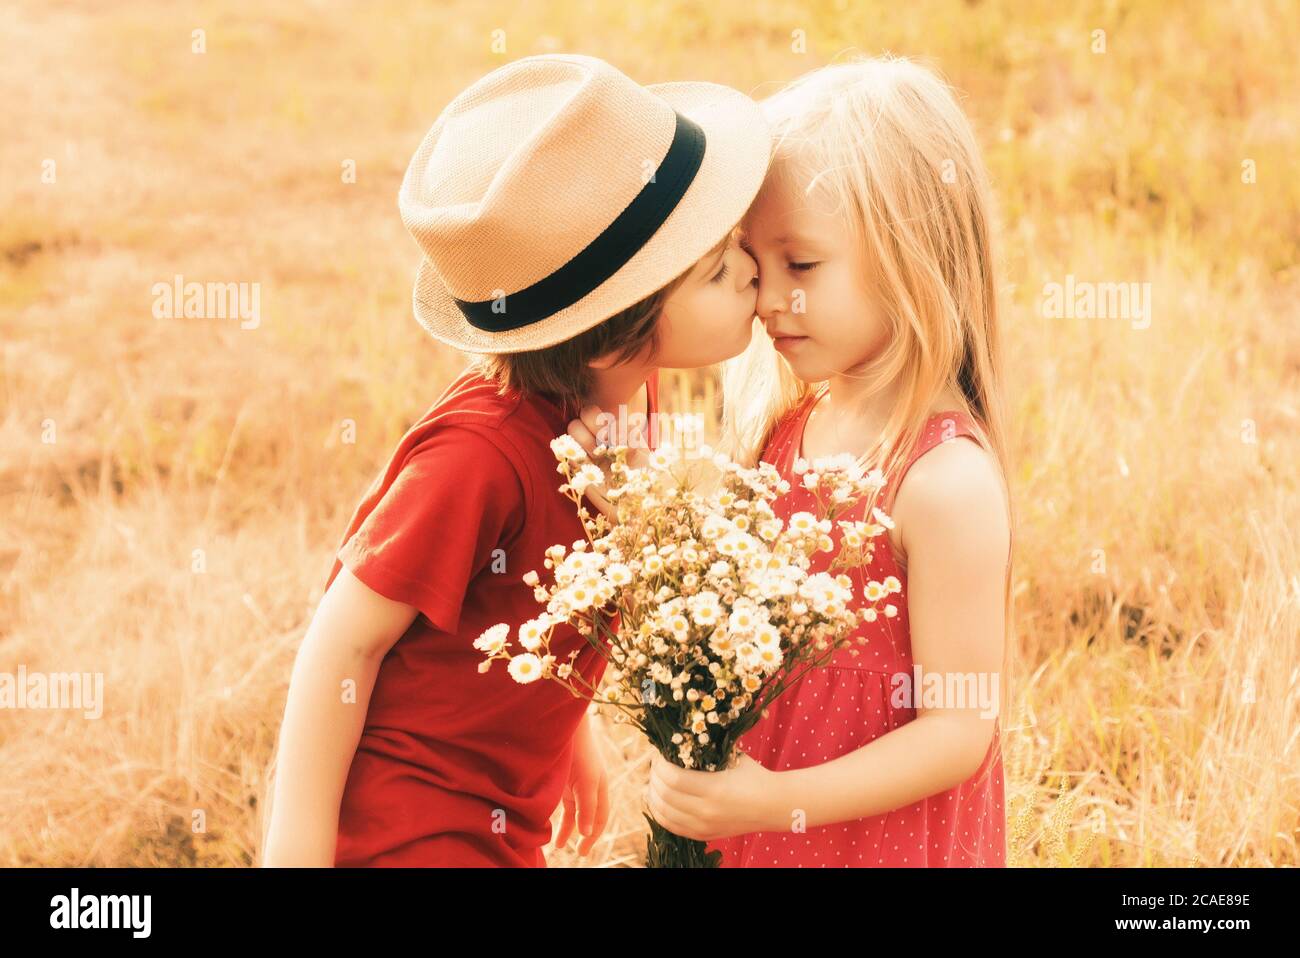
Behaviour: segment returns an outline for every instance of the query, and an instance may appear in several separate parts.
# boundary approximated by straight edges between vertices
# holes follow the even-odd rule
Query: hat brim
[[[745,95],[724,85],[702,82],[672,82],[645,87],[703,129],[707,146],[700,167],[685,194],[653,236],[607,281],[570,306],[546,318],[515,330],[496,333],[482,331],[468,322],[427,257],[419,266],[413,293],[413,311],[420,325],[438,341],[468,353],[512,353],[540,349],[571,339],[662,288],[691,267],[710,250],[740,221],[761,187],[770,159],[771,143],[767,125],[758,104]]]

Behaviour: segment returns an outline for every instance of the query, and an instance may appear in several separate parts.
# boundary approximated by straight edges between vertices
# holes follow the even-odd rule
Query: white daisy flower
[[[476,649],[489,653],[495,653],[501,651],[504,647],[510,630],[508,624],[501,623],[491,627],[483,632],[473,643]]]
[[[575,492],[581,495],[589,486],[602,484],[606,477],[597,466],[591,463],[584,463],[569,483]]]
[[[567,461],[586,460],[586,454],[581,445],[571,436],[566,434],[551,440],[550,446],[557,459]]]
[[[720,609],[718,605],[714,604],[701,604],[691,610],[692,617],[698,625],[705,627],[714,625],[718,622],[720,615]]]
[[[542,662],[537,656],[531,653],[524,653],[511,659],[507,670],[517,683],[526,684],[533,682],[542,676]]]
[[[715,514],[711,514],[704,521],[701,527],[701,535],[707,540],[715,539],[727,533],[732,528],[730,523],[724,518]]]
[[[743,532],[735,530],[719,538],[717,545],[718,551],[724,555],[742,557],[753,553],[755,547],[753,538]]]
[[[811,513],[804,511],[793,513],[788,520],[788,528],[798,533],[805,534],[814,532],[817,528],[817,520]]]
[[[731,614],[728,619],[728,630],[733,633],[740,634],[748,634],[757,626],[757,618],[752,609],[744,606],[738,606]]]
[[[649,455],[648,462],[651,468],[658,470],[665,470],[669,468],[676,462],[678,458],[676,450],[671,446],[667,446],[657,449]]]
[[[518,634],[520,645],[529,652],[535,652],[541,644],[544,635],[549,623],[543,618],[535,618],[524,623],[519,627]]]

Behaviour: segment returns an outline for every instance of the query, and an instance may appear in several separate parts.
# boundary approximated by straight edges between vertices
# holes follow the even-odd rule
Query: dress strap
[[[793,445],[793,452],[797,456],[801,450],[802,444],[802,437],[807,421],[810,417],[812,412],[829,391],[829,382],[823,382],[817,388],[810,391],[805,397],[794,419],[793,426],[795,437]]]
[[[892,510],[896,493],[903,479],[914,463],[933,448],[964,436],[971,438],[984,448],[988,448],[984,433],[973,419],[961,410],[948,410],[933,415],[927,420],[915,445],[909,455],[887,483],[881,495],[882,508],[887,514]]]
[[[819,389],[811,390],[782,416],[773,429],[765,444],[763,457],[780,468],[789,468],[799,452],[804,424],[812,409],[829,385],[824,382]]]

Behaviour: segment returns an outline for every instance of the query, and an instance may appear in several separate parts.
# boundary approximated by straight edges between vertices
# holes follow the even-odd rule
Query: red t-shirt
[[[532,569],[545,577],[544,552],[549,546],[584,538],[574,503],[557,491],[563,479],[549,445],[575,415],[546,396],[506,392],[470,368],[460,375],[403,438],[350,521],[326,588],[344,565],[374,592],[418,608],[419,614],[382,661],[341,801],[335,866],[546,866],[541,848],[552,839],[550,818],[561,800],[572,758],[572,737],[589,703],[550,679],[518,685],[500,660],[484,675],[476,669],[486,656],[471,644],[487,628],[501,621],[511,624],[510,647],[519,652],[516,627],[545,610],[520,578]],[[604,659],[570,626],[557,626],[550,648],[560,662],[577,647],[576,669],[594,685],[604,673]],[[648,409],[657,411],[657,372],[647,381]]]

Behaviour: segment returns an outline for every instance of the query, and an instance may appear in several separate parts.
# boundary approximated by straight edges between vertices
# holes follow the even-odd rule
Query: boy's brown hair
[[[503,392],[509,388],[553,396],[575,410],[591,392],[593,373],[588,363],[600,357],[614,352],[619,363],[630,360],[648,346],[652,354],[657,345],[656,331],[665,303],[695,269],[693,265],[664,287],[592,328],[564,342],[534,351],[479,356],[475,363],[483,376],[499,383]]]

